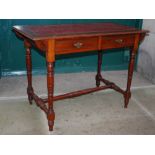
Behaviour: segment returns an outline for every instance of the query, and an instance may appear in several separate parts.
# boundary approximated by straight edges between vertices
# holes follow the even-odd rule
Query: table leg
[[[55,115],[53,108],[53,101],[54,85],[54,63],[52,62],[47,62],[47,81],[48,97],[48,111],[47,116],[48,120],[49,130],[51,131],[53,130]]]
[[[96,86],[99,87],[100,85],[101,73],[102,59],[102,51],[98,51],[98,65],[97,69],[96,82]]]
[[[136,53],[138,48],[140,35],[138,33],[135,38],[135,42],[133,48],[130,49],[130,61],[128,69],[128,73],[127,86],[124,96],[124,107],[127,108],[129,101],[129,100],[131,97],[131,93],[130,89],[133,75],[134,67]]]
[[[33,97],[32,96],[33,92],[32,81],[32,69],[31,54],[31,48],[30,50],[31,46],[30,43],[29,43],[26,41],[24,41],[24,43],[26,50],[26,62],[27,76],[28,85],[27,88],[28,99],[30,104],[32,104]]]
[[[125,102],[124,107],[127,108],[129,101],[129,100],[131,96],[131,91],[130,90],[132,79],[134,68],[134,66],[135,54],[133,50],[130,50],[130,62],[128,70],[128,74],[127,85],[126,91],[124,95],[124,100]]]

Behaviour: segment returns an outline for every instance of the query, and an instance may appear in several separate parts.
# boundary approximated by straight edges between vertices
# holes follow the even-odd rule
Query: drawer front
[[[135,36],[136,35],[118,35],[116,36],[104,36],[102,37],[102,41],[101,48],[104,49],[110,49],[115,48],[128,47],[133,45],[134,44]]]
[[[57,39],[55,43],[55,48],[56,54],[63,54],[67,53],[82,52],[86,51],[97,50],[98,48],[98,37],[79,37],[81,38],[61,39]]]

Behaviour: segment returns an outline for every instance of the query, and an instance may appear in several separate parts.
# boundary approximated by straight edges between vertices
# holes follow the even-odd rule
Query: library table
[[[74,24],[52,25],[28,25],[20,26],[22,25],[13,26],[13,30],[19,38],[20,37],[24,42],[26,53],[26,60],[27,76],[28,84],[27,91],[29,103],[32,104],[33,99],[36,102],[37,106],[43,110],[47,116],[48,123],[50,132],[53,130],[55,115],[53,107],[53,102],[55,101],[78,96],[109,88],[121,93],[124,97],[124,107],[127,108],[131,94],[130,88],[131,86],[132,78],[134,67],[134,62],[138,47],[140,43],[148,32],[147,30],[143,30],[137,29],[133,27],[111,23],[92,23],[88,24]],[[95,87],[68,93],[56,96],[54,96],[54,64],[56,55],[61,55],[73,53],[85,52],[89,52],[98,51],[98,59],[96,81],[96,85]],[[130,54],[130,60],[128,70],[127,86],[125,91],[114,83],[107,80],[103,78],[101,74],[102,53],[106,50],[115,48],[129,48]],[[47,71],[47,88],[48,92],[47,99],[44,99],[36,95],[33,89],[32,84],[32,76],[31,49],[32,45],[41,51],[45,53],[46,57]],[[104,85],[100,86],[101,81]]]

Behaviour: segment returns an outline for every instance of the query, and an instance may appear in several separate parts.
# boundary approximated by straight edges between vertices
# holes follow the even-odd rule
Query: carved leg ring
[[[48,111],[47,116],[49,128],[50,131],[54,130],[53,129],[55,117],[55,114],[53,108],[53,101],[54,85],[54,63],[52,62],[47,62],[47,81],[48,97]]]
[[[99,87],[100,85],[101,73],[102,59],[102,51],[98,51],[98,65],[97,69],[96,82],[96,86]]]
[[[26,61],[27,75],[28,86],[27,87],[27,91],[29,103],[32,104],[33,97],[32,96],[33,92],[32,81],[32,67],[31,56],[31,52],[30,47],[31,47],[29,43],[25,41],[24,43],[26,50]]]

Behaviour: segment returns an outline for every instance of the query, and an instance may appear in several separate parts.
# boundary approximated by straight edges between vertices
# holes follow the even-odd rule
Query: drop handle
[[[120,44],[123,43],[123,39],[116,39],[115,42]]]
[[[80,48],[84,45],[82,44],[84,43],[79,42],[72,44],[75,46],[73,47]]]

